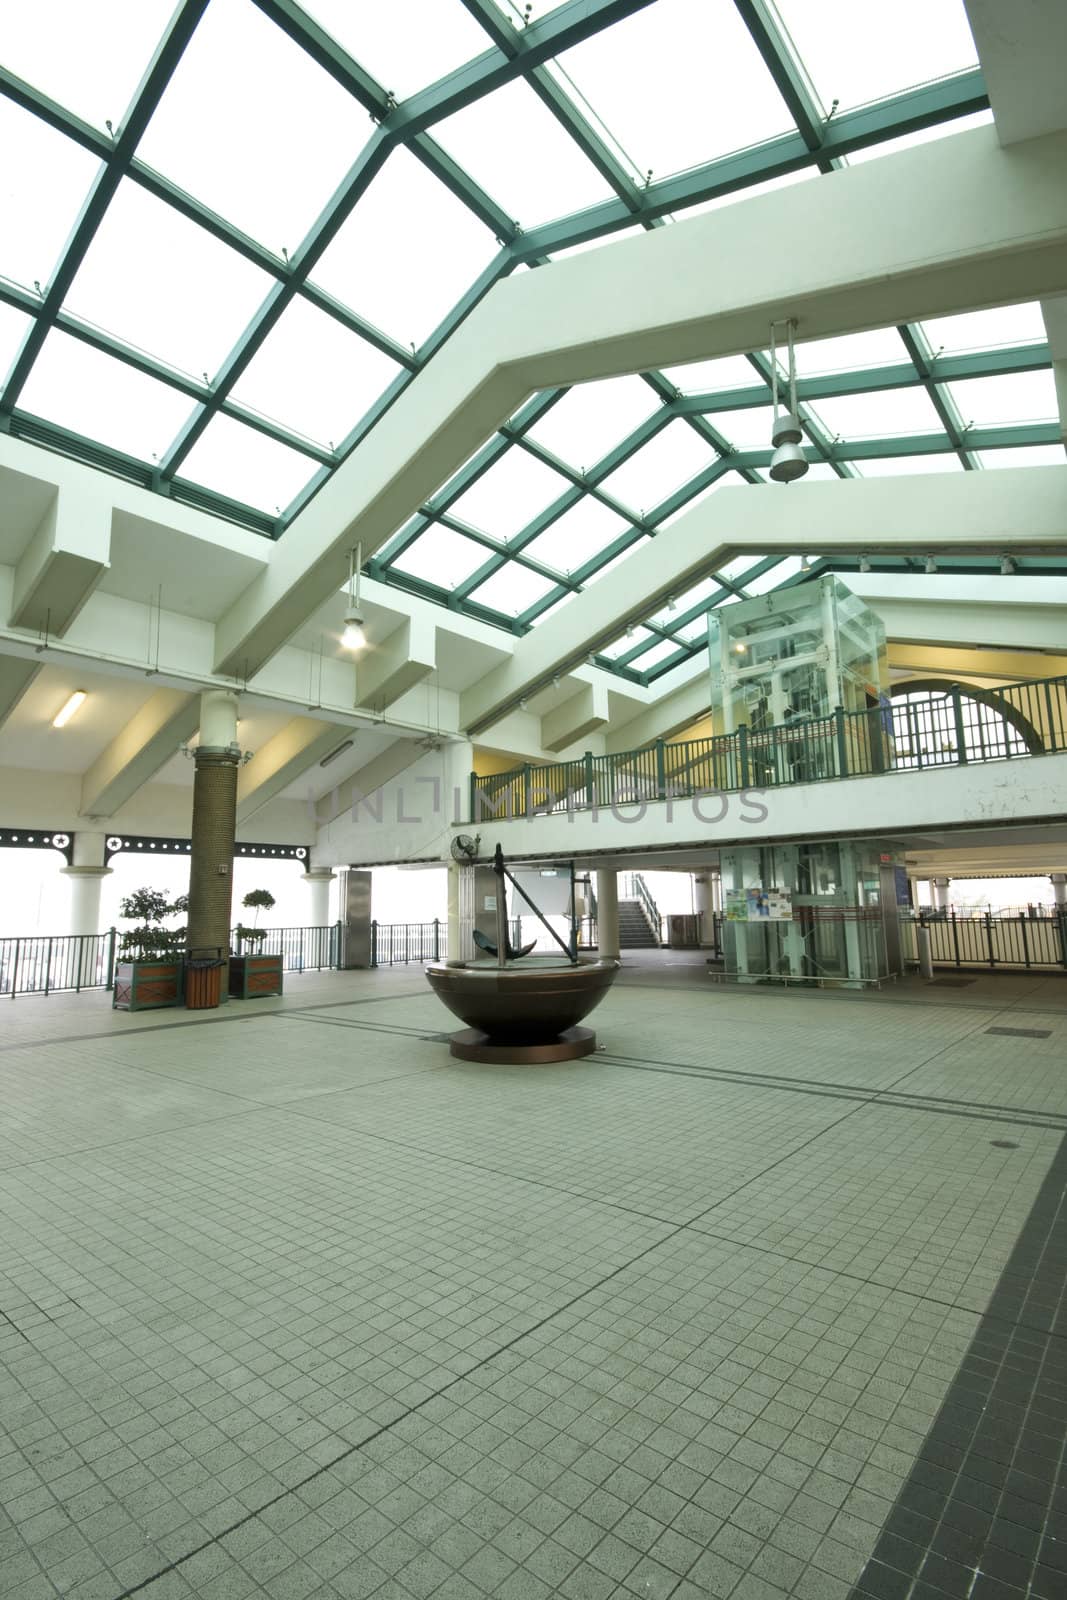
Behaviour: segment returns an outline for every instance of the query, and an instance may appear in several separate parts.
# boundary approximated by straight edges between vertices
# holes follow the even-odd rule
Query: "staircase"
[[[618,901],[620,949],[656,948],[660,947],[660,921],[658,911],[639,873],[625,874],[621,884],[623,892]]]

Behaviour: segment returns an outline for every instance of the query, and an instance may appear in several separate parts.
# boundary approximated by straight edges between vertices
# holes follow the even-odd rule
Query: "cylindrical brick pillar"
[[[224,961],[228,962],[230,934],[233,859],[236,822],[237,775],[240,753],[236,737],[237,699],[227,691],[209,691],[202,694],[200,741],[196,749],[191,840],[187,950],[220,950]],[[222,971],[222,993],[227,993],[227,970]]]

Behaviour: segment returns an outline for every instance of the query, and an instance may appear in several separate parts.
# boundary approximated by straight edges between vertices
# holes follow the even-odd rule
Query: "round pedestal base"
[[[451,1055],[462,1060],[492,1064],[546,1064],[567,1061],[591,1054],[596,1050],[596,1036],[593,1030],[575,1025],[565,1030],[556,1038],[551,1041],[528,1045],[516,1043],[492,1043],[488,1034],[473,1028],[458,1031],[450,1036]]]

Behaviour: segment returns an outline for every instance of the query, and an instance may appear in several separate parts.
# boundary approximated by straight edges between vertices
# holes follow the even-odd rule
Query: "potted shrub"
[[[281,995],[283,991],[282,953],[264,954],[261,947],[267,940],[269,930],[258,928],[260,910],[269,911],[275,906],[275,897],[266,889],[256,889],[243,896],[242,905],[255,913],[252,925],[238,924],[234,931],[235,950],[229,963],[229,991],[231,996],[241,998]]]
[[[162,925],[167,918],[188,912],[188,896],[183,894],[171,901],[162,893],[149,888],[142,888],[120,901],[120,917],[134,923],[134,927],[121,933],[118,959],[115,968],[112,998],[113,1008],[135,1010],[178,1005],[182,994],[183,953],[186,928],[168,929]]]

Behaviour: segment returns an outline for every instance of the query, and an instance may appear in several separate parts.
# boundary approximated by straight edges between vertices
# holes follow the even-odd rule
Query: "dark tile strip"
[[[1067,1592],[1067,1211],[1067,1137],[1060,1146],[968,1350],[850,1600],[938,1600],[942,1596],[965,1596],[972,1600],[1061,1600]]]

